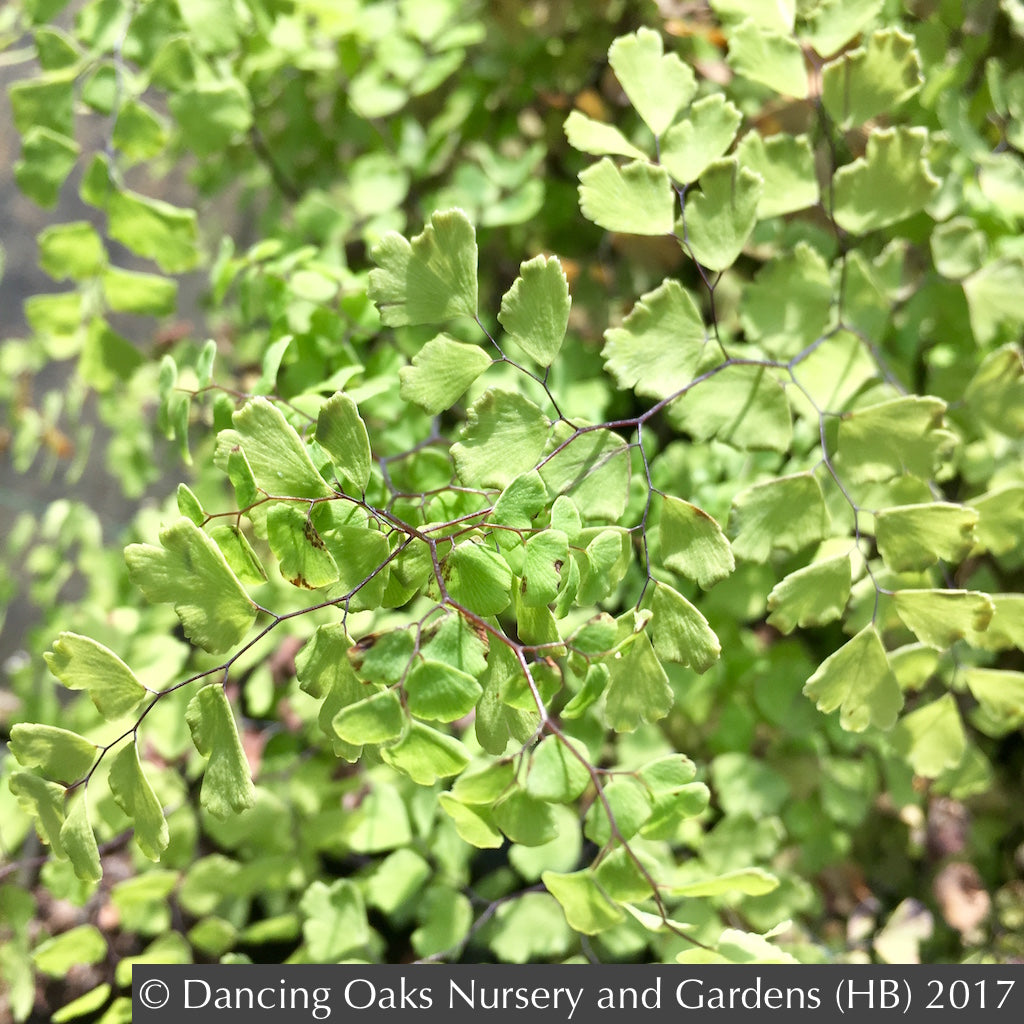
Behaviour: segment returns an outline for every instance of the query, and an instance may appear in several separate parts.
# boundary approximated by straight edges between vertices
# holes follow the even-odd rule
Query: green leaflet
[[[70,690],[88,690],[91,699],[104,718],[113,720],[128,712],[143,699],[147,691],[124,662],[115,654],[96,641],[74,633],[63,632],[54,643],[52,651],[44,655],[47,667]]]
[[[975,699],[999,721],[1006,723],[1012,728],[1017,728],[1024,720],[1024,673],[1005,670],[970,667],[963,672],[968,687]]]
[[[334,494],[313,464],[305,444],[275,404],[261,397],[252,400],[231,416],[235,428],[221,431],[218,435],[215,457],[217,464],[231,473],[231,456],[238,448],[244,456],[256,485],[267,495],[309,498],[327,497]],[[240,507],[245,508],[251,501],[242,501],[250,495],[243,493],[239,495]],[[236,474],[243,467],[236,461]]]
[[[697,506],[663,493],[660,497],[659,537],[660,559],[665,567],[695,580],[704,590],[731,574],[735,567],[733,551],[718,522]]]
[[[502,299],[498,320],[529,356],[542,366],[550,366],[555,360],[565,335],[571,306],[567,279],[557,257],[538,256],[521,264],[520,275]]]
[[[676,181],[685,185],[696,181],[711,163],[722,157],[732,144],[742,120],[740,110],[716,92],[693,103],[682,120],[667,131],[661,141],[659,159]]]
[[[73,966],[87,964],[96,964],[105,958],[109,953],[107,940],[93,924],[83,924],[69,929],[42,942],[32,951],[33,962],[38,970],[52,977],[60,978],[65,976]]]
[[[315,963],[335,963],[351,956],[369,941],[370,935],[363,898],[357,885],[348,879],[337,879],[330,886],[321,881],[315,881],[306,890],[299,902],[299,908],[303,915],[303,936],[309,955]]]
[[[776,876],[759,868],[746,868],[703,880],[685,883],[672,888],[671,895],[691,898],[715,896],[731,893],[740,893],[750,896],[764,895],[778,888],[779,880]]]
[[[804,686],[803,692],[815,701],[819,710],[827,714],[840,708],[840,722],[843,728],[852,732],[862,732],[870,725],[883,729],[891,729],[903,704],[903,697],[898,683],[889,665],[881,640],[873,626],[868,626],[822,662]]]
[[[764,138],[756,132],[748,132],[737,147],[737,155],[740,163],[761,176],[763,184],[757,207],[758,219],[764,219],[804,209],[819,202],[819,189],[812,149],[807,135],[792,136],[784,133]]]
[[[349,761],[356,761],[361,753],[361,746],[347,743],[338,737],[333,724],[334,718],[343,707],[357,702],[367,696],[368,686],[357,677],[349,658],[352,642],[341,623],[320,626],[296,656],[296,672],[300,688],[314,699],[321,701],[318,722],[321,731],[334,742],[335,753]]]
[[[38,239],[40,267],[56,280],[70,279],[78,281],[97,276],[105,268],[106,254],[102,241],[94,228],[88,222],[78,221],[49,227],[40,232]]]
[[[629,142],[618,129],[613,126],[591,119],[576,109],[569,114],[564,124],[564,131],[569,144],[578,150],[593,155],[618,155],[634,158],[644,159],[644,153]]]
[[[355,745],[382,743],[398,738],[405,729],[407,720],[396,693],[391,690],[383,690],[342,708],[334,715],[333,726],[338,736],[346,742]]]
[[[370,477],[371,456],[370,443],[365,425],[352,398],[342,392],[338,392],[322,405],[318,415],[315,438],[328,454],[341,479],[349,485],[356,494],[361,494],[365,489]]]
[[[457,739],[417,722],[412,722],[408,731],[397,743],[381,749],[381,756],[383,760],[408,776],[419,785],[432,786],[438,779],[459,775],[470,761],[470,755],[466,747]]]
[[[986,594],[993,606],[994,612],[987,626],[979,633],[969,633],[967,637],[972,646],[991,651],[1008,650],[1014,648],[1024,651],[1024,594]]]
[[[572,741],[563,741],[560,737],[547,736],[536,748],[531,755],[525,785],[526,792],[539,800],[560,803],[569,803],[581,795],[591,783],[591,775],[586,763],[586,750]],[[572,742],[577,754],[568,746]]]
[[[604,786],[602,792],[604,799],[597,799],[591,804],[585,819],[584,834],[599,846],[604,846],[612,840],[613,834],[609,817],[609,810],[615,823],[618,834],[626,841],[633,837],[650,817],[652,812],[651,799],[644,787],[636,780],[628,777],[615,779]]]
[[[956,435],[941,428],[947,405],[939,399],[928,396],[905,396],[851,412],[840,420],[836,455],[840,472],[853,473],[858,480],[883,481],[907,472],[926,480],[931,478],[940,459],[946,457],[956,442]]]
[[[606,367],[620,388],[633,388],[638,394],[660,399],[679,391],[691,383],[701,362],[707,340],[707,331],[699,310],[691,295],[676,280],[668,279],[656,289],[642,296],[619,327],[606,330],[602,354]]]
[[[634,613],[627,612],[619,620],[619,648],[614,655],[603,662],[611,673],[604,691],[604,716],[610,728],[618,732],[632,732],[643,722],[651,722],[666,717],[673,704],[673,694],[665,671],[656,655],[650,639],[643,627],[645,620],[634,621]]]
[[[26,771],[15,771],[10,774],[9,786],[22,810],[34,820],[41,839],[50,846],[53,856],[60,861],[69,859],[61,842],[61,831],[65,818],[65,798],[66,790],[64,786],[47,780],[36,774]]]
[[[412,365],[399,369],[400,393],[403,399],[419,406],[432,415],[438,414],[451,406],[481,374],[492,365],[492,359],[477,345],[461,343],[442,333],[426,343],[413,358]]]
[[[178,208],[162,200],[154,199],[129,191],[118,190],[109,195],[106,202],[109,235],[137,255],[153,259],[165,273],[180,273],[193,269],[199,260],[197,215],[195,211]]]
[[[248,92],[241,82],[229,77],[221,81],[198,82],[188,88],[172,94],[169,103],[171,111],[195,151],[202,155],[215,153],[228,147],[247,131],[253,122],[252,103]]]
[[[223,554],[226,562],[242,584],[259,585],[267,581],[266,574],[250,543],[240,528],[232,524],[223,523],[211,527],[209,534]]]
[[[776,549],[796,551],[827,536],[831,524],[819,481],[809,472],[769,480],[746,489],[736,496],[731,509],[728,527],[733,549],[739,557],[758,562],[766,562]]]
[[[779,358],[792,358],[824,334],[831,319],[833,288],[828,266],[820,254],[807,243],[800,242],[791,250],[766,263],[756,275],[754,282],[746,285],[740,315],[747,337],[756,341],[771,354]],[[805,386],[806,366],[801,362],[800,379]],[[835,368],[830,360],[830,385]]]
[[[631,470],[628,444],[619,434],[604,428],[582,430],[575,438],[571,428],[562,421],[554,425],[545,449],[546,457],[539,471],[550,495],[570,495],[576,508],[584,510],[589,517],[614,521],[620,518],[626,505]]]
[[[187,636],[192,642],[210,652],[225,651],[239,642],[253,624],[256,614],[255,607],[214,542],[190,520],[183,517],[160,532],[161,548],[140,544],[129,545],[124,552],[131,580],[150,602],[171,602]]]
[[[773,588],[768,597],[768,623],[783,633],[791,633],[794,629],[823,625],[841,617],[849,599],[852,581],[850,555],[845,554],[813,563],[789,574]]]
[[[532,527],[534,518],[548,505],[547,489],[541,476],[533,469],[512,480],[503,490],[495,503],[490,519],[492,523],[503,525],[518,530],[527,530]]]
[[[516,785],[493,806],[493,818],[496,825],[510,840],[524,846],[539,846],[556,838],[558,833],[551,805],[546,801],[538,799]]]
[[[241,813],[254,805],[255,790],[247,761],[240,742],[232,711],[222,686],[214,684],[203,687],[189,702],[185,716],[196,748],[202,756],[208,758],[200,794],[200,801],[203,807],[217,818],[226,818],[233,813]]]
[[[91,882],[97,882],[102,876],[98,847],[89,816],[88,805],[85,791],[74,800],[61,828],[60,835],[61,844],[67,854],[76,874],[80,879]]]
[[[491,804],[508,790],[515,778],[515,769],[510,761],[484,762],[482,767],[478,764],[460,776],[453,786],[452,795],[464,804]]]
[[[569,559],[567,536],[560,531],[549,529],[529,537],[525,545],[525,556],[522,577],[522,600],[527,607],[543,607],[554,601],[559,589],[562,569]]]
[[[771,3],[764,3],[759,0],[709,0],[709,5],[727,26],[748,20],[759,28],[776,33],[792,33],[794,26],[794,21],[798,5],[796,0],[777,0]]]
[[[51,208],[57,205],[61,187],[76,164],[82,148],[71,139],[42,126],[34,126],[22,137],[22,158],[14,163],[14,176],[20,190],[42,208]]]
[[[112,761],[109,774],[109,784],[115,800],[128,817],[132,819],[135,839],[143,853],[151,860],[157,861],[169,842],[169,830],[161,805],[141,766],[135,742],[128,742]]]
[[[473,227],[463,210],[454,209],[435,213],[421,234],[408,241],[396,232],[388,232],[374,248],[371,255],[378,268],[369,272],[368,295],[378,308],[384,326],[437,323],[460,317],[474,318],[477,313],[477,247]]]
[[[460,441],[452,445],[451,452],[460,480],[468,486],[487,486],[506,487],[515,477],[532,469],[539,460],[548,435],[549,421],[540,408],[522,396],[498,389],[488,389],[469,409]]]
[[[581,212],[588,220],[609,231],[643,235],[671,234],[674,226],[675,202],[667,171],[644,161],[633,161],[620,168],[610,159],[606,157],[580,173],[579,199]]]
[[[488,616],[500,613],[510,603],[512,574],[505,560],[495,551],[482,545],[466,542],[455,547],[442,566],[446,586],[451,598],[478,615]]]
[[[718,638],[701,612],[671,587],[663,583],[655,583],[649,606],[653,612],[652,637],[655,651],[662,659],[688,666],[698,673],[706,672],[720,657],[721,647]]]
[[[482,693],[482,688],[473,676],[442,662],[424,659],[417,662],[406,680],[405,688],[407,705],[411,713],[417,717],[446,722],[452,722],[466,715],[473,709]]]
[[[469,806],[458,801],[451,793],[441,793],[438,798],[439,805],[452,821],[460,838],[470,845],[479,849],[497,849],[505,843],[505,836],[495,827],[490,809],[477,806]]]
[[[989,261],[965,279],[962,284],[968,306],[972,331],[978,344],[987,344],[999,339],[1007,325],[1019,325],[1021,321],[1019,298],[1024,282],[1024,262],[1019,258],[1003,258]]]
[[[94,765],[99,748],[95,745],[76,733],[58,727],[42,724],[17,723],[11,727],[9,745],[11,754],[25,767],[35,769],[48,779],[68,786],[83,779]]]
[[[874,514],[877,546],[884,562],[891,569],[898,572],[924,569],[941,559],[952,562],[959,562],[971,551],[975,542],[975,529],[978,519],[977,511],[966,506],[942,502],[900,506],[880,510]]]
[[[787,451],[792,438],[792,422],[790,406],[785,391],[771,371],[761,366],[727,365],[712,376],[702,381],[669,407],[669,415],[674,425],[701,440],[717,439],[741,449]]]
[[[921,642],[937,649],[948,649],[958,640],[986,629],[996,609],[989,596],[975,591],[957,590],[898,590],[893,596],[895,608],[900,618]]]
[[[1024,353],[1017,345],[1009,345],[987,355],[979,367],[964,393],[964,402],[969,412],[992,429],[1008,437],[1019,437],[1024,435]]]
[[[806,98],[808,90],[807,71],[799,44],[789,36],[764,27],[751,17],[732,30],[729,37],[728,62],[738,73],[751,80],[765,85],[777,92],[798,98]]]
[[[337,581],[339,577],[338,567],[322,538],[307,515],[306,505],[275,503],[267,513],[267,537],[269,545],[280,562],[281,575],[295,586],[310,589],[318,589]]]
[[[126,270],[116,267],[109,267],[103,271],[101,280],[104,299],[111,311],[149,315],[165,315],[174,311],[178,292],[177,282],[158,275]]]
[[[700,192],[688,193],[684,211],[684,240],[696,261],[712,270],[721,271],[732,265],[740,254],[756,222],[758,205],[763,188],[763,179],[756,172],[739,164],[735,157],[715,161],[706,168],[699,180]]]
[[[590,870],[584,870],[569,874],[546,871],[542,874],[542,881],[561,906],[567,921],[574,930],[589,935],[595,935],[612,927],[625,919],[622,910],[612,902],[598,884]]]
[[[131,161],[142,161],[150,159],[164,150],[168,140],[168,129],[163,119],[148,106],[133,98],[121,104],[118,110],[112,133],[112,145]]]
[[[916,774],[929,778],[935,778],[943,772],[959,765],[966,751],[967,741],[960,715],[953,694],[947,693],[941,697],[912,711],[901,718],[894,729],[891,738],[894,748],[905,757]]]
[[[654,134],[659,136],[672,123],[678,112],[690,102],[696,93],[697,86],[693,71],[674,54],[664,54],[661,36],[650,28],[642,28],[633,34],[620,37],[613,42],[608,53],[608,60],[631,103]]]
[[[834,216],[840,227],[853,234],[864,234],[904,219],[922,208],[939,188],[939,181],[932,173],[924,153],[928,142],[927,129],[899,127],[873,130],[868,137],[865,155],[838,170],[833,178]]]
[[[874,32],[864,45],[825,65],[822,71],[822,96],[825,108],[833,119],[844,128],[864,123],[880,113],[889,113],[920,89],[922,82],[920,63],[913,37],[895,29]]]
[[[806,25],[800,34],[802,39],[812,45],[820,56],[829,56],[837,51],[857,35],[872,22],[883,4],[883,0],[823,0],[809,14]]]

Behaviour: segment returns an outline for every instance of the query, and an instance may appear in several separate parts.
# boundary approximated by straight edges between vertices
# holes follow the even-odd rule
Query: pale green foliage
[[[413,958],[767,963],[852,956],[832,938],[814,881],[852,866],[882,896],[929,874],[898,862],[934,797],[1006,799],[997,744],[1024,724],[1024,598],[1020,597],[1024,367],[1021,354],[1022,78],[952,12],[926,24],[881,2],[715,0],[713,33],[640,28],[596,54],[581,23],[559,45],[566,67],[494,6],[450,1],[308,5],[301,19],[269,6],[184,0],[126,8],[106,21],[92,4],[67,33],[47,27],[48,6],[27,4],[24,25],[42,67],[10,90],[22,151],[15,177],[27,195],[49,206],[81,153],[74,119],[82,106],[110,121],[105,147],[82,160],[80,196],[102,216],[45,228],[38,263],[62,290],[25,303],[30,338],[0,348],[3,381],[25,379],[47,360],[76,360],[70,394],[35,404],[3,382],[16,410],[10,450],[19,470],[61,442],[63,418],[94,389],[115,432],[107,455],[134,494],[157,475],[150,419],[192,467],[191,483],[139,515],[121,563],[101,556],[99,520],[67,501],[15,523],[11,538],[58,640],[18,676],[0,806],[5,851],[21,849],[33,822],[52,857],[43,881],[57,895],[95,893],[109,847],[135,836],[137,872],[110,895],[125,933],[141,936],[135,963],[236,957],[270,943],[294,961],[379,960],[398,947]],[[208,246],[195,210],[127,189],[124,171],[174,147],[192,156],[200,190],[274,189],[251,247]],[[18,1020],[30,1013],[34,978],[108,955],[98,929],[30,941],[19,894],[0,886],[0,906],[15,924],[0,946]],[[110,313],[175,313],[178,274],[210,252],[216,342],[167,341],[155,360],[107,322]],[[100,986],[63,1013],[95,1012],[114,992]],[[114,241],[163,272],[116,267]],[[73,695],[65,710],[53,702],[41,664]],[[63,587],[77,571],[88,598],[65,608]]]

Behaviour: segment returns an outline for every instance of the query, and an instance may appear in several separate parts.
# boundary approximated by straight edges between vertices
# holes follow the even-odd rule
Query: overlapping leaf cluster
[[[884,18],[881,5],[719,3],[731,85],[720,88],[645,27],[612,42],[607,59],[628,104],[615,125],[576,109],[564,121],[568,143],[587,158],[578,178],[582,217],[636,250],[635,291],[610,311],[572,305],[602,268],[548,252],[524,260],[491,300],[473,218],[458,206],[432,212],[419,235],[377,231],[364,296],[379,312],[381,348],[318,377],[300,355],[274,391],[290,333],[274,341],[256,394],[219,391],[212,406],[214,483],[178,488],[176,510],[124,554],[130,580],[151,604],[168,606],[194,651],[187,671],[133,670],[110,646],[64,631],[46,661],[65,688],[87,691],[98,716],[92,732],[24,721],[11,730],[12,790],[54,852],[88,882],[101,876],[100,836],[131,826],[142,854],[170,865],[136,880],[150,908],[178,883],[180,904],[197,919],[191,945],[209,955],[279,941],[314,961],[387,955],[366,907],[405,927],[420,958],[457,957],[480,941],[502,960],[564,959],[585,948],[610,958],[751,961],[816,957],[798,919],[820,909],[807,878],[843,860],[883,790],[890,805],[919,809],[922,793],[961,800],[993,788],[1000,746],[1024,723],[1019,539],[1024,523],[1022,316],[1010,300],[1021,272],[1016,213],[998,205],[1021,191],[1019,72],[986,67],[1003,137],[992,153],[952,94],[926,76],[936,43],[927,25]],[[165,811],[185,799],[177,760],[200,782],[201,825],[224,851],[189,861],[196,820]],[[276,717],[283,729],[255,755],[240,736],[233,696],[250,717]],[[330,881],[319,868],[355,855],[379,859]],[[315,307],[334,298],[317,290],[309,266],[290,277]],[[207,347],[190,399],[218,389]],[[177,365],[164,361],[165,408],[182,399]],[[586,378],[599,367],[616,389],[594,403]],[[502,848],[508,862],[480,876],[481,850]],[[281,670],[266,663],[279,638],[294,642]],[[153,958],[192,955],[153,942]],[[385,104],[387,82],[360,87]],[[265,919],[247,924],[257,899]]]

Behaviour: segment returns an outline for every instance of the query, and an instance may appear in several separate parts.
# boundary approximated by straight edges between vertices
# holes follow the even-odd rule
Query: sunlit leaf
[[[844,416],[839,425],[837,456],[842,470],[855,474],[858,479],[882,481],[907,473],[926,479],[931,478],[939,461],[948,454],[956,442],[956,436],[941,427],[947,405],[940,400],[929,396],[906,396],[856,410]]]
[[[623,920],[624,914],[608,897],[597,883],[590,871],[583,871],[567,874],[547,871],[541,876],[544,885],[560,904],[569,924],[575,931],[590,935],[595,935],[612,927]]]
[[[715,93],[696,101],[687,111],[685,117],[667,131],[661,141],[659,159],[676,181],[685,184],[696,181],[711,163],[722,157],[730,147],[742,120],[741,112],[721,94]]]
[[[434,213],[422,233],[409,241],[395,232],[387,233],[374,248],[371,255],[378,268],[369,272],[368,296],[377,305],[384,326],[399,326],[407,324],[437,323],[460,317],[475,317],[477,312],[477,248],[473,226],[462,209]]]
[[[697,506],[670,495],[660,495],[659,541],[661,561],[666,567],[693,579],[705,590],[732,573],[735,567],[735,559],[730,545],[717,521]]]
[[[203,687],[189,702],[185,715],[194,743],[200,754],[208,759],[203,778],[200,796],[201,805],[217,818],[225,818],[234,813],[241,813],[254,805],[255,791],[249,767],[240,742],[233,714],[222,686],[214,684]]]
[[[691,295],[676,280],[668,279],[655,290],[642,296],[621,325],[605,332],[605,343],[602,352],[606,367],[620,388],[632,388],[640,395],[657,398],[667,397],[691,383],[695,376],[707,341],[707,332],[699,310]]]
[[[792,136],[782,133],[765,138],[756,132],[748,132],[737,147],[737,155],[741,164],[762,176],[763,184],[757,207],[758,218],[763,219],[804,209],[817,203],[819,198],[819,189],[813,152],[807,135]]]
[[[966,750],[966,737],[958,708],[952,694],[947,694],[902,716],[893,731],[891,739],[895,749],[903,755],[916,774],[932,779],[960,763]]]
[[[851,563],[849,555],[845,554],[806,566],[789,574],[773,588],[768,598],[769,624],[784,633],[789,633],[798,628],[823,625],[840,617],[844,611],[851,592]]]
[[[685,233],[684,238],[697,262],[713,270],[722,271],[732,265],[740,254],[756,222],[758,205],[764,184],[760,175],[746,167],[741,167],[735,157],[711,163],[701,175],[699,181],[700,191],[687,194],[684,212]]]
[[[353,400],[343,392],[338,392],[320,407],[315,435],[317,441],[329,455],[341,478],[359,495],[366,487],[370,477],[371,457],[370,444],[366,427]]]
[[[870,724],[882,729],[891,729],[903,704],[903,696],[895,676],[890,668],[879,636],[872,626],[868,626],[823,661],[804,686],[804,693],[816,702],[818,709],[827,714],[840,708],[840,722],[845,730],[862,733]]]
[[[150,602],[172,602],[186,635],[192,642],[211,652],[227,650],[241,640],[255,620],[255,607],[214,542],[189,519],[183,517],[160,532],[161,548],[143,544],[131,544],[124,551],[131,580]]]
[[[419,406],[433,416],[450,407],[482,373],[492,365],[492,360],[480,346],[461,343],[442,333],[426,343],[413,358],[412,365],[399,369],[400,391],[402,398]]]
[[[460,440],[450,450],[460,479],[469,486],[507,486],[513,478],[534,468],[543,450],[550,424],[541,409],[522,396],[502,390],[488,389],[469,409]]]
[[[730,31],[728,62],[738,73],[751,80],[765,85],[777,92],[798,98],[806,97],[808,89],[808,76],[800,46],[792,37],[764,27],[753,19],[748,19]]]
[[[784,451],[788,449],[792,436],[792,416],[786,392],[770,371],[760,366],[729,365],[693,388],[670,406],[669,415],[676,426],[702,441],[714,438],[742,449]]]
[[[664,54],[661,36],[650,28],[642,28],[633,34],[620,37],[613,42],[608,52],[608,60],[631,103],[655,135],[660,135],[671,124],[679,110],[688,104],[695,94],[697,87],[694,72],[673,53]]]
[[[588,220],[609,231],[643,235],[671,234],[674,226],[675,202],[667,171],[662,167],[652,165],[645,161],[634,161],[621,168],[606,157],[580,173],[579,199],[581,211]]]
[[[98,710],[106,719],[116,719],[136,706],[147,692],[128,666],[114,653],[95,640],[70,632],[62,632],[54,642],[52,651],[44,654],[47,667],[70,690],[87,690]]]
[[[76,733],[59,727],[38,723],[17,723],[11,727],[9,748],[15,759],[25,767],[35,769],[48,779],[68,785],[76,782],[85,777],[95,761],[98,750],[97,746]]]
[[[129,742],[117,754],[112,761],[109,776],[109,784],[115,800],[128,817],[132,819],[135,839],[143,853],[151,860],[158,860],[169,841],[169,829],[160,803],[140,764],[137,748],[135,742]]]
[[[60,836],[61,843],[73,866],[76,875],[81,879],[92,882],[98,881],[102,876],[99,853],[95,835],[90,819],[86,794],[82,793],[72,804],[61,829]]]
[[[830,519],[819,481],[812,473],[800,473],[757,484],[742,491],[734,498],[728,526],[733,549],[739,557],[761,562],[767,561],[773,551],[778,549],[796,551],[826,536],[830,525]]]
[[[975,591],[959,590],[897,590],[893,596],[896,612],[904,623],[918,638],[921,642],[938,649],[946,649],[973,631],[984,631],[994,615],[994,605],[987,595]]]
[[[833,177],[834,215],[839,227],[854,234],[863,234],[904,219],[921,209],[932,197],[939,187],[939,181],[933,174],[925,155],[929,135],[924,128],[898,127],[872,130],[868,137],[865,155],[839,169]]]
[[[660,658],[688,666],[700,674],[708,670],[721,656],[721,645],[717,636],[699,610],[667,584],[656,582],[650,606],[654,614],[651,626],[654,649]]]
[[[237,448],[242,451],[256,485],[268,495],[310,498],[327,497],[333,493],[311,461],[307,447],[276,405],[265,398],[260,397],[251,400],[231,417],[235,428],[223,430],[218,434],[215,458],[219,465],[228,467],[231,454]]]
[[[564,131],[569,144],[579,151],[594,155],[620,155],[632,158],[643,158],[644,154],[627,140],[618,129],[611,125],[596,121],[575,109],[569,115],[564,124]]]
[[[822,91],[825,108],[833,119],[843,127],[860,124],[883,112],[889,113],[921,88],[922,79],[920,64],[913,37],[893,28],[873,33],[863,45],[826,64],[822,70]]]
[[[529,356],[543,366],[550,366],[558,353],[565,335],[571,304],[567,279],[557,257],[538,256],[521,264],[520,275],[502,298],[498,320]]]

